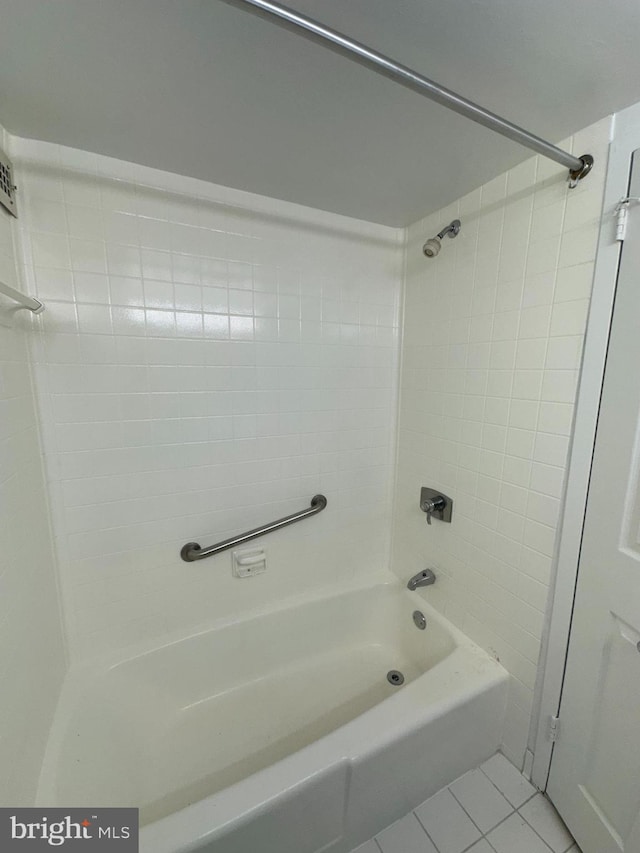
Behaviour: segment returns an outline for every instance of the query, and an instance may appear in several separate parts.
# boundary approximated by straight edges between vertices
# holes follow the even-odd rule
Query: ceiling
[[[443,206],[530,155],[526,150],[321,46],[221,0],[0,0],[2,47],[0,51],[0,122],[14,134],[51,141],[311,206],[390,225],[403,225]],[[552,142],[640,99],[640,2],[629,0],[446,0],[289,0],[296,9],[363,42]]]

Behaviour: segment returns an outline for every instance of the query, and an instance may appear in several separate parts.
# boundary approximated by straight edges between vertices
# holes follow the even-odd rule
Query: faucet
[[[408,589],[413,591],[420,587],[432,585],[435,583],[436,579],[435,573],[430,569],[426,569],[414,575],[408,582],[407,587]]]

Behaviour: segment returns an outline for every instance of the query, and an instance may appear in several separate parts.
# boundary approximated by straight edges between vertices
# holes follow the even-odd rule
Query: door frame
[[[589,483],[620,255],[620,244],[615,241],[614,209],[619,200],[627,195],[633,154],[640,146],[640,102],[615,115],[612,124],[612,141],[610,147],[592,294],[586,333],[565,488],[564,508],[555,550],[555,578],[551,589],[547,613],[547,628],[541,656],[541,674],[538,679],[530,743],[534,747],[530,779],[541,791],[546,789],[553,749],[549,726],[551,716],[558,717],[566,661]]]

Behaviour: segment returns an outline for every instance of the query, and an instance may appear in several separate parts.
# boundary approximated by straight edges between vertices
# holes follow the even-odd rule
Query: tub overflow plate
[[[416,627],[421,630],[425,629],[427,624],[426,619],[424,615],[421,611],[417,610],[413,612],[413,621]]]
[[[399,686],[403,684],[405,679],[403,675],[400,671],[392,670],[387,673],[387,681],[394,686]]]

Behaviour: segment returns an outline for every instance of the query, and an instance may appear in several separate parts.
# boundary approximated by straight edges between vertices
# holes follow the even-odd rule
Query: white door
[[[585,853],[640,853],[640,204],[629,209],[628,231],[622,254],[596,439],[566,671],[560,710],[559,735],[553,754],[547,792]],[[634,156],[630,196],[640,196],[640,150]]]

